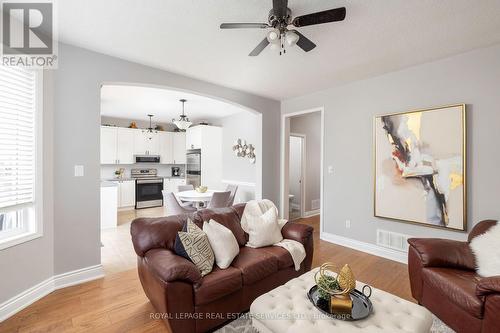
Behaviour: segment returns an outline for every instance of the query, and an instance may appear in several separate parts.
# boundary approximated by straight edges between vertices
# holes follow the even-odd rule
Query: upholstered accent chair
[[[413,238],[408,240],[410,245],[408,263],[409,272],[412,295],[419,303],[427,308],[454,330],[461,333],[487,333],[500,332],[500,276],[482,278],[476,272],[475,258],[469,245],[470,241],[490,228],[498,221],[486,220],[477,224],[469,234],[467,242],[432,238]]]

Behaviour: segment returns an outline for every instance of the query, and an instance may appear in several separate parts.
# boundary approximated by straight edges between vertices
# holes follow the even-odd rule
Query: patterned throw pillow
[[[200,270],[202,276],[204,276],[212,271],[214,263],[214,254],[209,242],[207,235],[194,223],[190,220],[188,220],[183,229],[184,230],[177,233],[174,247],[175,253],[193,262]]]

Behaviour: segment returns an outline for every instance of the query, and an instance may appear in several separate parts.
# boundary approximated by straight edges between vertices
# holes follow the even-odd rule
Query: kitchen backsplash
[[[180,168],[181,177],[185,177],[185,165],[175,165],[163,164],[141,163],[136,164],[116,165],[101,165],[101,179],[104,180],[117,178],[116,177],[114,172],[120,168],[126,169],[123,176],[125,178],[131,178],[131,169],[142,168],[154,168],[158,170],[158,176],[163,177],[168,177],[172,176],[172,172],[171,168],[175,166]]]

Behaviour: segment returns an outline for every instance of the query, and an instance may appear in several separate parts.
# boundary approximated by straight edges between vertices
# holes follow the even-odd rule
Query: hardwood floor
[[[79,285],[58,290],[41,299],[0,324],[0,332],[124,332],[169,332],[162,321],[151,319],[149,315],[155,311],[144,294],[135,268],[124,271],[107,274],[104,278]],[[412,301],[410,292],[408,274],[406,265],[319,240],[319,216],[296,221],[302,223],[312,225],[315,229],[314,235],[315,249],[313,260],[313,268],[324,262],[329,261],[340,264],[348,263],[352,268],[357,279],[378,288]]]

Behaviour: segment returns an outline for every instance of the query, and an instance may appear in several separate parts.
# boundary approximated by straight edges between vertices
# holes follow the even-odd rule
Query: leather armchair
[[[469,244],[472,239],[485,232],[498,222],[491,220],[486,220],[477,224],[469,234],[468,240],[464,242],[451,240],[430,238],[426,239],[408,239],[410,246],[409,250],[408,265],[412,295],[419,303],[427,308],[453,329],[458,332],[500,332],[500,276],[496,277],[481,278],[475,271],[476,266],[475,259]]]
[[[189,216],[200,227],[204,221],[213,219],[222,224],[232,231],[240,247],[240,252],[229,268],[221,270],[216,267],[212,272],[202,277],[197,267],[190,261],[175,254],[173,250],[176,236],[186,222],[188,216],[184,215],[171,216],[163,218],[140,218],[132,221],[131,232],[134,248],[138,256],[138,272],[144,291],[158,313],[173,333],[187,333],[212,331],[229,320],[235,319],[235,315],[247,311],[255,298],[311,269],[313,250],[313,227],[291,222],[282,227],[282,234],[284,238],[296,240],[305,246],[306,256],[299,271],[295,271],[290,254],[281,247],[272,246],[256,249],[245,247],[248,236],[239,225],[245,205],[241,204],[227,208],[201,210]]]

